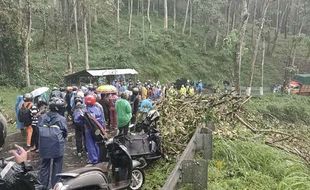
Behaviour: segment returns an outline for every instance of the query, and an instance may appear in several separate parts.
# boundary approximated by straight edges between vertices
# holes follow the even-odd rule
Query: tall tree
[[[147,18],[149,26],[149,29],[152,33],[152,25],[150,17],[150,6],[151,2],[152,1],[148,0],[147,9]]]
[[[73,0],[73,5],[74,17],[75,33],[75,37],[78,54],[80,51],[79,36],[78,25],[77,10],[77,2],[78,4],[77,0]]]
[[[251,65],[251,73],[248,87],[247,91],[247,95],[250,96],[251,94],[252,85],[254,76],[255,69],[255,65],[259,48],[259,44],[261,37],[262,32],[264,27],[266,15],[267,11],[269,6],[270,0],[266,0],[265,7],[263,12],[261,24],[259,29],[255,44],[255,46],[252,58]]]
[[[190,21],[189,26],[190,24],[189,33],[190,38],[192,34],[192,28],[193,14],[193,2],[194,1],[190,0]]]
[[[87,22],[87,15],[88,17],[87,9],[87,5],[85,0],[83,2],[83,21],[84,37],[84,41],[85,57],[84,55],[85,60],[85,62],[84,60],[86,70],[90,69],[89,68],[89,60],[88,43],[88,39]]]
[[[233,0],[232,2],[232,0],[228,0],[227,10],[226,21],[227,25],[226,30],[226,35],[227,37],[230,32],[230,22],[231,8]]]
[[[176,26],[176,22],[177,10],[176,6],[177,8],[177,0],[173,0],[173,16],[174,14],[173,19],[173,27],[175,30]]]
[[[185,17],[183,26],[182,33],[185,34],[185,31],[188,18],[189,7],[190,5],[190,0],[187,0],[187,4],[186,9]]]
[[[256,20],[257,5],[257,0],[254,0],[254,10],[253,14],[252,27],[252,43],[254,48],[255,44],[255,40],[253,39],[255,39],[254,30],[255,32]]]
[[[242,60],[244,44],[245,34],[246,32],[249,15],[248,11],[247,0],[242,0],[242,13],[241,18],[242,16],[242,21],[240,31],[239,40],[237,44],[236,61],[235,65],[234,80],[235,85],[236,89],[239,93],[241,96],[241,87],[240,89],[241,81],[241,72]]]
[[[166,32],[168,29],[168,7],[167,0],[164,0],[164,28]]]
[[[25,22],[20,22],[22,23],[21,30],[21,39],[23,46],[23,55],[24,61],[25,79],[26,85],[28,88],[31,84],[30,80],[29,63],[29,45],[31,36],[32,20],[32,6],[30,0],[28,0],[26,1],[25,10]],[[23,20],[22,8],[22,4],[20,0],[19,0],[20,18],[18,18]]]
[[[47,44],[46,35],[47,37],[47,16],[48,18],[47,11],[48,11],[47,8],[48,7],[47,0],[44,0],[43,3],[44,4],[43,11],[43,40],[42,38],[43,43],[44,59],[45,63],[48,63],[48,59]]]
[[[133,0],[130,0],[130,14],[129,23],[128,34],[129,40],[131,38],[131,34],[132,22],[133,6]]]
[[[71,73],[73,72],[73,68],[71,60],[71,55],[70,50],[71,42],[70,44],[71,38],[71,33],[70,29],[71,23],[71,13],[69,8],[70,6],[69,0],[66,0],[67,7],[66,22],[66,45],[67,66],[68,72]]]
[[[117,46],[120,46],[120,0],[117,0]],[[138,1],[139,3],[139,0]]]
[[[280,31],[279,27],[276,27],[275,36],[274,35],[272,50],[271,48],[270,52],[267,53],[270,55],[271,57],[274,52],[277,45],[277,42]],[[281,18],[279,24],[279,26],[283,26],[282,25],[284,19],[284,15],[285,16],[288,9],[289,4],[287,1],[286,6],[283,12],[282,13]]]
[[[262,39],[263,43],[262,55],[261,70],[261,84],[260,91],[260,95],[263,95],[264,93],[264,69],[265,61],[265,57],[266,47],[265,40],[264,38]]]
[[[142,33],[143,41],[143,45],[145,45],[145,22],[144,7],[144,0],[142,0],[141,3],[141,7],[142,21]]]

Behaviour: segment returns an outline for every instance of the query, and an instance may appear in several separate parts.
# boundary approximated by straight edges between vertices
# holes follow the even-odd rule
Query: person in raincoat
[[[62,168],[64,152],[64,148],[67,135],[67,125],[66,118],[59,113],[64,109],[65,105],[65,101],[61,98],[53,97],[49,103],[49,107],[50,111],[43,115],[39,118],[37,126],[39,130],[39,154],[41,159],[39,175],[39,179],[42,184],[48,189],[54,186],[57,182],[59,178],[55,175],[62,172]]]
[[[141,95],[143,100],[147,98],[148,92],[146,86],[145,85],[141,87]]]
[[[180,96],[185,97],[186,95],[186,91],[187,93],[186,87],[183,85],[182,85],[179,91],[180,95]]]
[[[97,164],[101,160],[100,156],[100,152],[98,144],[96,143],[94,138],[92,134],[91,126],[87,126],[85,123],[85,138],[86,146],[88,154],[88,163],[91,164]],[[104,120],[104,116],[102,112],[100,110],[95,104],[96,104],[96,98],[92,95],[87,95],[84,100],[84,101],[86,105],[86,112],[90,113],[90,114],[93,118],[97,120],[97,122],[102,126],[98,126],[104,128],[105,126]],[[83,116],[82,118],[79,119],[83,119]]]
[[[23,97],[24,96],[20,95],[18,97],[17,95],[15,107],[16,121],[16,127],[19,131],[20,129],[23,134],[24,128],[24,127],[23,123],[18,120],[18,117],[19,111],[24,101],[23,102]]]
[[[118,98],[119,97],[115,94],[117,93],[113,93],[108,96],[109,108],[109,117],[110,115],[109,121],[109,125],[111,129],[116,129],[117,123],[117,114],[115,109],[115,105]]]
[[[127,135],[129,129],[129,125],[132,117],[132,109],[130,104],[127,99],[127,95],[126,93],[122,93],[121,96],[121,98],[116,101],[115,105],[115,109],[117,114],[117,118],[119,133],[122,134]]]
[[[190,86],[188,91],[188,95],[192,97],[193,96],[195,95],[195,90],[193,86]]]

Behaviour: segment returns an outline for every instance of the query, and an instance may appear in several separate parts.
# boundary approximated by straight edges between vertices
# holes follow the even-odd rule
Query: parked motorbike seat
[[[108,163],[100,163],[98,164],[93,166],[89,166],[85,167],[70,171],[70,172],[67,173],[71,175],[69,176],[76,177],[82,174],[93,171],[99,171],[103,173],[107,173],[108,171]],[[58,174],[61,176],[66,176],[66,173],[60,173],[62,174]],[[73,175],[74,174],[76,175]]]

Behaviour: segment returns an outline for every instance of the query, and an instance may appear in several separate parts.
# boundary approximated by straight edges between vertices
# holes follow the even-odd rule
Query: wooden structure
[[[80,86],[84,84],[94,83],[94,84],[98,85],[104,81],[107,83],[111,83],[116,77],[121,76],[125,79],[125,76],[134,76],[138,74],[138,72],[134,69],[90,69],[88,70],[84,70],[71,74],[65,76],[65,83],[68,85],[76,85]]]

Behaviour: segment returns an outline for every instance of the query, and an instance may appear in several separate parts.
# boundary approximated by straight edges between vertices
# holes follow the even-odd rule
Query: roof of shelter
[[[90,69],[88,70],[84,70],[74,73],[70,74],[65,76],[66,78],[76,76],[82,75],[86,75],[96,77],[105,76],[122,75],[135,75],[139,73],[134,69]]]

